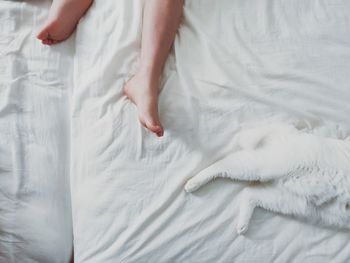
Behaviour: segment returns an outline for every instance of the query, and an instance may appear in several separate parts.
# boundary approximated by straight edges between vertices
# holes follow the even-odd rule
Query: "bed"
[[[20,48],[28,51],[22,54],[27,62],[35,61],[35,55],[41,56],[33,70],[45,72],[31,86],[40,95],[44,92],[40,105],[30,104],[31,100],[16,100],[16,95],[4,100],[17,87],[7,84],[1,90],[1,122],[26,123],[16,118],[23,115],[23,106],[34,105],[41,114],[33,114],[33,126],[19,126],[18,131],[28,149],[41,145],[43,150],[32,150],[43,155],[31,155],[23,148],[9,150],[5,139],[0,146],[0,162],[5,180],[1,179],[1,209],[7,208],[7,214],[0,215],[0,262],[50,262],[49,256],[59,262],[66,262],[71,251],[72,233],[74,237],[74,262],[103,263],[184,262],[188,263],[265,262],[350,262],[350,231],[319,227],[303,221],[257,209],[246,235],[237,235],[235,228],[239,196],[246,184],[223,179],[216,180],[193,194],[186,193],[183,188],[188,179],[232,151],[234,134],[241,124],[262,121],[282,122],[321,136],[348,140],[350,135],[350,88],[348,78],[350,70],[350,3],[345,0],[313,1],[251,0],[194,0],[186,2],[183,20],[163,74],[159,102],[160,116],[165,128],[165,136],[159,139],[142,128],[138,121],[135,107],[123,96],[122,87],[137,67],[141,34],[142,4],[140,0],[95,1],[91,9],[80,22],[75,35],[67,42],[52,48],[42,47],[29,37],[31,28],[45,17],[46,4],[39,2],[1,2],[1,17],[14,22],[2,24],[8,34],[21,43]],[[9,183],[18,182],[17,167],[6,151],[22,158],[31,165],[33,177],[18,177],[27,180],[25,206],[16,207],[16,225],[10,224],[11,213],[6,188]],[[13,71],[3,79],[10,81],[22,76],[23,71]],[[35,186],[40,175],[48,186],[40,183],[40,192]],[[20,243],[9,242],[8,233],[22,241]],[[9,131],[5,123],[0,127],[2,134]],[[18,142],[19,135],[8,135],[14,142]],[[14,195],[15,201],[22,203],[22,196]],[[52,209],[52,204],[58,203],[59,210]],[[67,186],[68,176],[70,181],[70,192]],[[1,45],[8,46],[3,38]],[[24,34],[15,34],[16,29]],[[56,241],[60,246],[51,246]]]
[[[0,263],[27,262],[68,262],[72,252],[72,227],[69,182],[69,164],[70,160],[69,127],[69,100],[72,80],[74,41],[70,40],[59,46],[49,49],[41,45],[34,37],[37,29],[46,17],[50,2],[41,1],[0,1],[0,259]]]

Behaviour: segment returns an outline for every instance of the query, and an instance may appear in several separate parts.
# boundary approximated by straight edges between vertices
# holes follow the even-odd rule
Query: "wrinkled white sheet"
[[[275,0],[192,0],[186,2],[184,19],[175,43],[175,48],[165,70],[159,104],[162,121],[166,129],[164,138],[160,139],[144,130],[138,122],[135,107],[122,96],[122,85],[136,65],[140,47],[141,5],[139,0],[96,1],[87,15],[81,22],[77,31],[72,122],[72,191],[75,256],[76,262],[161,262],[318,262],[350,262],[350,232],[317,227],[257,209],[246,236],[237,236],[234,229],[237,212],[237,196],[244,185],[226,180],[218,180],[192,195],[184,193],[183,187],[186,180],[231,151],[233,134],[241,123],[265,120],[276,120],[290,123],[319,135],[344,139],[350,135],[350,88],[348,79],[350,68],[350,2],[346,0],[279,1]]]
[[[69,90],[72,84],[73,56],[74,44],[71,40],[59,46],[50,48],[42,45],[35,38],[35,32],[46,17],[49,5],[49,1],[6,1],[0,0],[0,7],[0,263],[47,263],[56,262],[61,263],[68,262],[72,251],[72,232],[69,184]]]
[[[348,76],[350,69],[350,3],[345,0],[278,1],[264,0],[193,0],[186,3],[184,20],[164,74],[160,103],[161,118],[166,128],[166,136],[160,140],[140,127],[134,106],[121,95],[122,85],[136,65],[140,44],[141,9],[140,0],[96,1],[79,26],[76,44],[74,38],[54,47],[45,47],[35,40],[35,30],[47,15],[48,2],[40,1],[1,1],[0,6],[0,262],[68,262],[72,241],[68,183],[69,157],[69,122],[72,122],[72,188],[76,262],[206,262],[350,262],[350,232],[322,228],[260,210],[256,212],[246,236],[237,236],[234,229],[237,212],[237,197],[244,185],[226,180],[218,180],[192,195],[184,193],[183,186],[186,180],[231,151],[233,134],[241,123],[270,120],[287,122],[321,135],[343,139],[350,135],[349,107],[350,91]],[[74,71],[74,86],[71,119],[69,115],[69,91],[73,69],[71,59],[76,47]]]

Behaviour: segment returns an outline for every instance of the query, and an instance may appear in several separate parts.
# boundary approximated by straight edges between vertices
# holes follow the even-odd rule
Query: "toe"
[[[50,39],[44,39],[43,41],[42,39],[42,44],[46,45],[50,45],[48,46],[53,45],[60,43],[62,41]]]
[[[42,44],[47,45],[49,45],[49,40],[45,39],[43,39],[42,42]]]
[[[50,39],[45,39],[41,42],[45,45],[50,45],[54,44],[54,41]]]
[[[162,127],[159,125],[158,124],[154,125],[149,125],[149,124],[145,126],[152,132],[155,133],[158,137],[162,137],[164,135],[164,131]]]
[[[149,130],[154,133],[159,137],[162,137],[164,134],[164,130],[159,120],[158,113],[155,111],[151,112],[153,113],[147,112],[145,115],[141,114],[140,119],[144,126]]]
[[[45,25],[37,35],[37,39],[41,40],[50,39],[49,29],[49,25]]]
[[[155,126],[153,131],[158,137],[162,137],[164,135],[164,131],[162,127],[160,126]]]

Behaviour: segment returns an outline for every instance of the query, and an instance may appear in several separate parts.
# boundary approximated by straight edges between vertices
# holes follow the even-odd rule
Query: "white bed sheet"
[[[46,17],[50,1],[6,1],[0,0],[0,263],[49,263],[54,262],[61,263],[68,262],[72,252],[72,227],[69,184],[69,93],[72,82],[74,43],[73,39],[55,47],[50,48],[42,45],[35,39],[35,32]]]
[[[71,176],[75,255],[76,262],[125,262],[129,263],[158,262],[206,263],[213,262],[350,262],[350,233],[346,231],[322,228],[261,210],[255,212],[249,231],[243,236],[237,236],[234,228],[237,211],[237,197],[244,184],[219,179],[192,195],[184,193],[183,187],[186,180],[232,150],[232,138],[239,124],[264,120],[283,121],[324,136],[346,139],[350,134],[350,87],[348,79],[350,66],[350,2],[345,0],[293,0],[288,1],[266,0],[194,0],[186,2],[184,18],[175,43],[174,51],[166,65],[159,102],[161,118],[166,130],[164,138],[159,139],[142,128],[137,120],[136,108],[122,95],[122,86],[136,66],[140,45],[141,14],[142,6],[139,0],[122,0],[118,1],[96,1],[78,27],[76,47],[72,121],[72,172]]]

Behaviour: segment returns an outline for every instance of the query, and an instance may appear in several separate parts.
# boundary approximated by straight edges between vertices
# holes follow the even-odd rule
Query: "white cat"
[[[239,150],[223,159],[216,162],[189,180],[184,187],[187,192],[193,192],[216,177],[229,178],[236,180],[256,182],[245,188],[242,193],[240,201],[240,210],[236,227],[239,234],[243,234],[247,229],[255,207],[260,207],[275,212],[309,219],[316,223],[350,229],[350,141],[332,139],[301,132],[292,126],[284,124],[274,124],[268,126],[240,131],[235,137]]]

